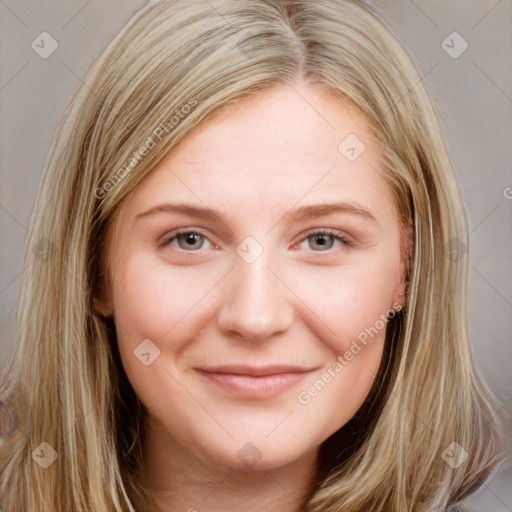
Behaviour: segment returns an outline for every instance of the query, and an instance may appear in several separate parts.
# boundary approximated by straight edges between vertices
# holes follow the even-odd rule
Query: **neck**
[[[297,512],[302,510],[303,505],[312,488],[315,474],[317,451],[308,453],[284,466],[275,467],[267,470],[243,470],[230,467],[216,460],[200,457],[170,437],[162,426],[151,420],[146,420],[143,446],[144,456],[144,464],[141,482],[151,504],[147,503],[142,510],[153,510],[157,507],[166,512],[186,511],[191,512],[205,512],[221,510],[225,512],[253,512],[257,511],[274,512]]]

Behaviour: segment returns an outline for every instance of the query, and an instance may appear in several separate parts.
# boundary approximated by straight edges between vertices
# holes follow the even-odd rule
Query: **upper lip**
[[[286,365],[274,364],[272,365],[257,366],[241,365],[229,365],[213,366],[198,368],[200,370],[208,373],[227,374],[241,375],[258,376],[265,376],[281,374],[296,373],[305,373],[316,369],[316,368],[296,366]]]

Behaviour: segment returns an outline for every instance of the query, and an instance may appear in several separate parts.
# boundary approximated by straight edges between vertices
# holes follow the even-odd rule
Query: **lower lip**
[[[288,373],[261,376],[215,373],[197,370],[204,377],[221,388],[240,398],[263,399],[271,398],[291,388],[312,372]]]

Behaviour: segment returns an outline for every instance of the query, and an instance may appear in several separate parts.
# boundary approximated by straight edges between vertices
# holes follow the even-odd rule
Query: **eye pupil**
[[[322,234],[317,234],[309,237],[309,244],[312,249],[323,250],[330,249],[333,245],[334,241],[332,235]]]
[[[178,243],[181,248],[186,250],[189,249],[198,249],[202,247],[203,243],[203,237],[196,233],[191,232],[178,235]]]

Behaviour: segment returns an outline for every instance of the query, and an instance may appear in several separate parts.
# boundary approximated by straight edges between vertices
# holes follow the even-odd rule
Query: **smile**
[[[196,369],[197,373],[210,382],[237,397],[249,399],[267,399],[278,395],[289,389],[299,383],[303,378],[312,373],[316,369],[306,369],[282,366],[262,367],[259,368],[255,367],[236,366],[232,367],[223,367],[203,369]]]

